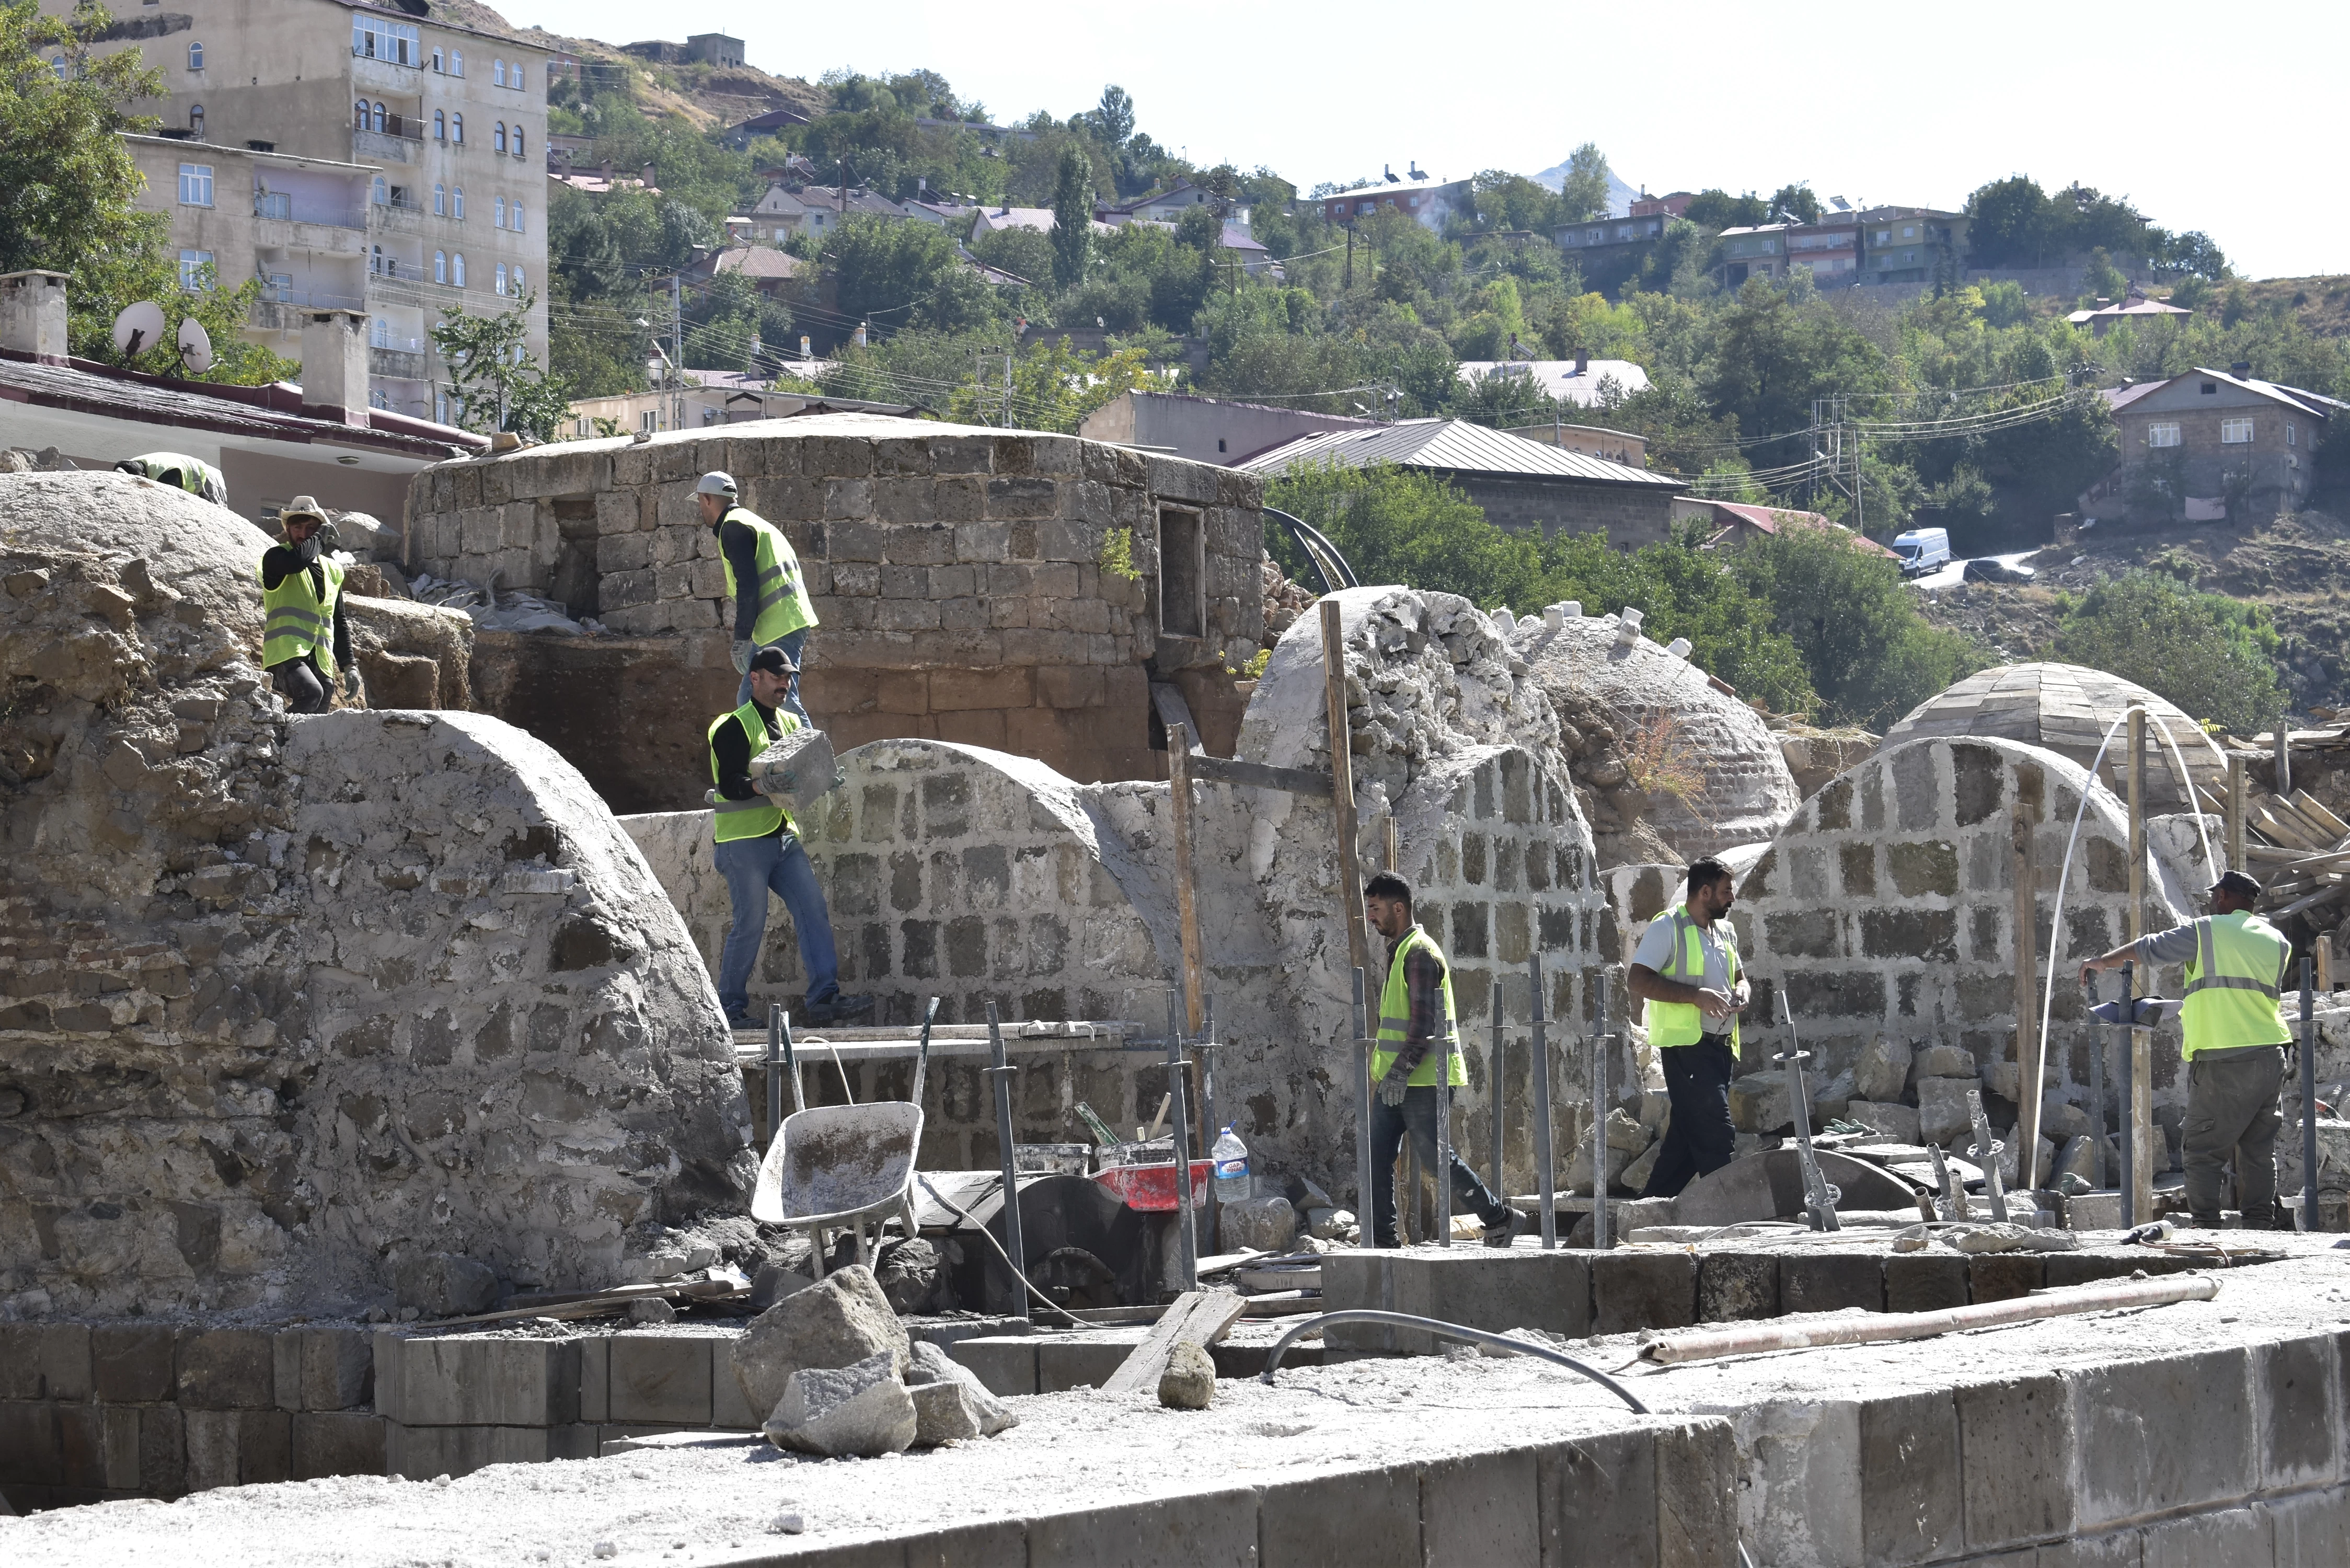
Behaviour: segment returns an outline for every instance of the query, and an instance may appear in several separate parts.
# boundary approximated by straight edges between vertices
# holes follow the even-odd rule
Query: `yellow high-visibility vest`
[[[1705,1032],[1703,1013],[1696,1004],[1660,1002],[1652,999],[1644,1002],[1644,1022],[1651,1046],[1665,1047],[1697,1044]],[[1705,972],[1700,929],[1682,902],[1658,918],[1672,921],[1675,951],[1666,966],[1658,972],[1663,977],[1702,987]],[[1733,933],[1726,920],[1717,920],[1711,929],[1724,950],[1728,983],[1733,990],[1741,979],[1742,968]],[[1729,1022],[1729,1038],[1734,1051],[1740,1039],[1737,1014],[1733,1012]]]
[[[779,826],[796,836],[796,824],[780,805],[764,794],[755,794],[741,801],[720,797],[713,807],[713,836],[716,843],[768,836]],[[721,728],[730,722],[739,723],[750,746],[750,755],[754,758],[772,742],[755,701],[746,701],[735,710],[713,719],[707,731],[713,783],[721,783],[714,744]],[[776,714],[783,733],[791,733],[800,727],[795,715],[779,710]]]
[[[324,576],[327,592],[322,601],[315,593],[310,569],[306,566],[288,573],[276,588],[263,587],[265,616],[263,666],[269,670],[315,651],[318,669],[332,681],[336,677],[332,631],[334,613],[343,590],[344,567],[323,554],[317,562]],[[256,579],[262,576],[260,566],[256,564]]]
[[[1380,1000],[1380,1013],[1371,1066],[1374,1082],[1383,1079],[1406,1042],[1409,1010],[1404,961],[1412,951],[1422,948],[1441,961],[1440,948],[1417,923],[1397,945]],[[1446,964],[1440,987],[1443,1008],[1442,1035],[1430,1043],[1426,1053],[1408,1081],[1411,1086],[1434,1086],[1440,1061],[1450,1063],[1449,1084],[1455,1087],[1466,1086],[1465,1069],[1456,1048],[1457,1021],[1450,968]]]
[[[729,521],[750,528],[756,542],[756,615],[751,639],[762,647],[817,622],[795,555],[783,531],[740,505],[730,508],[721,519],[721,529]],[[737,583],[732,561],[723,559],[727,593],[739,601],[743,590]]]
[[[2289,1044],[2293,1036],[2282,1011],[2281,976],[2291,950],[2288,939],[2256,914],[2241,911],[2194,920],[2198,953],[2184,965],[2185,984],[2181,1017],[2184,1037],[2181,1054],[2189,1060],[2199,1052]]]

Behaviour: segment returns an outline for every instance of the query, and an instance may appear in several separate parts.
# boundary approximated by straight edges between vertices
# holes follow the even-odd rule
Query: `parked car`
[[[1962,575],[1965,581],[2009,584],[2029,584],[2036,578],[2036,569],[2018,562],[2004,561],[1991,557],[1970,559],[1965,563]]]
[[[1898,535],[1891,546],[1901,558],[1901,571],[1908,576],[1922,575],[1947,566],[1952,559],[1947,529],[1938,527],[1910,530]]]

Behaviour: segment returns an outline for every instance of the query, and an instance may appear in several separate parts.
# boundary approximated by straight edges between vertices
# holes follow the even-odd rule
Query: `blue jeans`
[[[810,628],[803,628],[765,645],[781,648],[795,668],[790,677],[783,708],[792,713],[804,727],[815,727],[799,698],[800,675],[796,668],[800,661]],[[738,690],[737,707],[752,700],[749,674],[743,673]]]
[[[714,847],[714,863],[727,882],[732,900],[733,922],[722,950],[718,985],[721,1004],[731,1018],[746,1012],[748,981],[763,942],[770,891],[783,898],[794,924],[807,980],[806,1000],[809,1006],[828,1002],[839,994],[837,951],[825,900],[806,852],[795,836],[784,834],[718,843]]]

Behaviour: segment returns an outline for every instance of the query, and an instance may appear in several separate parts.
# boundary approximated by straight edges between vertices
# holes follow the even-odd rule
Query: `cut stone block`
[[[1869,1563],[1910,1563],[1939,1561],[1961,1544],[1962,1476],[1956,1400],[1945,1390],[1865,1400],[1859,1410],[1859,1485],[1863,1559]]]
[[[1948,1044],[1934,1044],[1915,1053],[1913,1059],[1913,1078],[1921,1085],[1929,1078],[1967,1079],[1969,1087],[1976,1086],[1981,1069],[1971,1053],[1962,1046]]]
[[[299,1408],[313,1411],[339,1411],[368,1406],[372,1395],[373,1358],[369,1334],[361,1329],[322,1327],[291,1331],[298,1345]],[[286,1391],[279,1388],[280,1403],[284,1402]]]
[[[272,1334],[259,1330],[222,1329],[182,1331],[177,1340],[177,1398],[182,1407],[192,1409],[264,1408],[274,1405],[275,1355]]]
[[[1683,1251],[1645,1252],[1610,1251],[1595,1254],[1591,1260],[1595,1334],[1627,1332],[1646,1327],[1664,1328],[1687,1326],[1696,1321],[1696,1259]]]
[[[99,1324],[90,1331],[94,1385],[97,1399],[109,1404],[152,1403],[171,1399],[175,1376],[175,1334],[171,1325],[114,1323]]]
[[[1287,1251],[1295,1241],[1299,1229],[1297,1213],[1285,1198],[1276,1193],[1252,1197],[1220,1208],[1218,1218],[1220,1245],[1228,1251],[1251,1250],[1273,1253]]]
[[[2077,1525],[2085,1532],[2143,1516],[2214,1505],[2248,1496],[2256,1486],[2253,1408],[2248,1352],[2240,1345],[2189,1355],[2087,1367],[2071,1375],[2074,1419],[2081,1443]]]
[[[1891,1253],[1884,1261],[1887,1311],[1896,1313],[1935,1311],[1968,1305],[1968,1258],[1955,1253],[1929,1251],[1914,1253]]]
[[[777,1447],[834,1458],[900,1452],[912,1444],[919,1426],[913,1400],[899,1377],[897,1354],[886,1348],[847,1367],[806,1366],[790,1373],[784,1394],[764,1426],[765,1434]]]
[[[88,1325],[74,1323],[0,1323],[0,1399],[85,1401],[92,1392],[92,1334]]]
[[[2030,1252],[1976,1253],[1968,1258],[1970,1300],[1977,1304],[2022,1297],[2044,1287],[2044,1255]]]
[[[2072,1395],[2064,1378],[2052,1375],[2019,1377],[1960,1387],[1957,1391],[1962,1466],[1964,1538],[1968,1548],[1978,1552],[2014,1543],[2067,1537],[2075,1533],[2076,1509],[2073,1482],[2076,1434]],[[2127,1464],[2138,1449],[2113,1455],[2115,1462]]]
[[[2041,1131],[2044,1135],[2063,1143],[2088,1134],[2091,1119],[2085,1110],[2057,1094],[2051,1093],[2043,1096],[2042,1104]]]
[[[1880,1103],[1899,1102],[1907,1089],[1912,1054],[1907,1043],[1883,1034],[1875,1036],[1864,1049],[1854,1069],[1856,1096],[1861,1099]]]
[[[1920,1137],[1923,1141],[1947,1147],[1951,1139],[1971,1132],[1970,1097],[1979,1087],[1970,1074],[1968,1077],[1942,1076],[1921,1076],[1917,1083]]]
[[[1846,1119],[1871,1127],[1886,1137],[1905,1144],[1918,1144],[1920,1137],[1920,1114],[1917,1109],[1896,1102],[1856,1100],[1848,1103],[1844,1113]]]
[[[1877,1251],[1806,1249],[1787,1252],[1780,1257],[1780,1300],[1785,1313],[1829,1312],[1852,1308],[1884,1311],[1885,1293],[1882,1258]]]
[[[579,1350],[577,1342],[455,1336],[441,1338],[394,1340],[398,1420],[411,1428],[447,1426],[551,1427],[577,1422],[580,1391]],[[383,1339],[378,1339],[379,1385],[387,1377]]]
[[[1793,1112],[1785,1073],[1777,1070],[1733,1077],[1729,1091],[1729,1106],[1733,1125],[1738,1130],[1766,1135],[1793,1126]]]
[[[1995,1060],[1983,1065],[1981,1070],[1981,1083],[1983,1090],[2012,1102],[2017,1100],[2021,1080],[2019,1065],[2012,1060]]]
[[[369,1411],[336,1410],[296,1413],[292,1419],[292,1467],[289,1479],[299,1480],[340,1475],[382,1475],[386,1473],[388,1421]]]
[[[724,1343],[709,1337],[624,1331],[608,1336],[608,1419],[617,1422],[652,1422],[706,1427],[712,1422],[712,1350]]]
[[[1700,1259],[1698,1318],[1704,1323],[1764,1319],[1780,1315],[1780,1272],[1775,1257],[1764,1252],[1712,1251],[1702,1254]]]

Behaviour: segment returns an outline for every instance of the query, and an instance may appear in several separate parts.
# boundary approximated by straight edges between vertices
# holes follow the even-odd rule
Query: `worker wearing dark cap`
[[[182,453],[158,452],[125,459],[115,464],[118,471],[147,478],[201,497],[219,505],[227,504],[227,494],[224,479],[216,469],[200,460]]]
[[[2237,1197],[2246,1229],[2277,1228],[2274,1142],[2281,1124],[2277,1103],[2284,1068],[2282,1048],[2293,1039],[2281,1006],[2292,944],[2280,931],[2253,912],[2262,884],[2241,871],[2229,871],[2208,892],[2212,914],[2123,946],[2083,962],[2080,980],[2133,959],[2140,964],[2184,965],[2183,1054],[2191,1077],[2183,1142],[2186,1192],[2194,1225],[2216,1230],[2221,1223],[2220,1180],[2222,1164],[2234,1150]]]
[[[758,649],[746,662],[750,696],[739,708],[712,721],[707,734],[714,789],[714,862],[730,890],[733,920],[722,951],[716,988],[731,1025],[741,1029],[764,1023],[749,1012],[748,982],[764,940],[770,891],[782,898],[794,923],[806,979],[805,1022],[827,1024],[869,1011],[872,998],[839,994],[836,945],[823,894],[794,820],[780,804],[757,791],[750,776],[751,762],[774,741],[802,727],[783,706],[795,667],[779,647]]]

